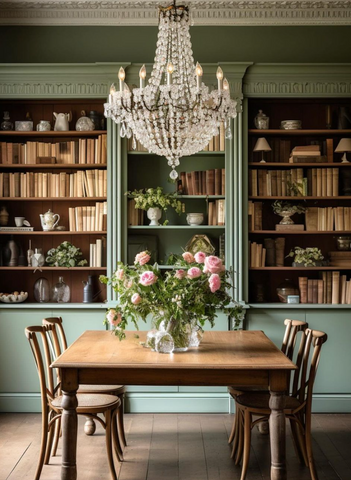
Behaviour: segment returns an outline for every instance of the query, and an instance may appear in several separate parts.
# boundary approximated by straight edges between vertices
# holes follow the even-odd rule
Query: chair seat
[[[79,394],[84,393],[109,393],[113,394],[117,396],[122,394],[125,393],[125,386],[121,385],[93,385],[83,384],[79,386],[78,392]]]
[[[265,414],[269,415],[270,411],[269,404],[270,394],[265,392],[254,392],[250,393],[245,393],[236,397],[236,401],[240,406],[249,408],[251,411],[255,411],[259,414],[265,415]],[[289,414],[295,412],[301,405],[300,401],[297,398],[286,395],[285,398],[285,406],[284,413]]]
[[[93,414],[106,412],[106,410],[111,410],[116,408],[120,406],[121,402],[119,398],[115,396],[107,394],[81,394],[77,396],[78,403],[77,412],[78,414],[93,413]],[[60,395],[53,400],[50,404],[57,411],[62,409],[62,396]]]

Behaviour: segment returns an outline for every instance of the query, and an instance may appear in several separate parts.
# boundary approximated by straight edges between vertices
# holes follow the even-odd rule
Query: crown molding
[[[194,25],[213,26],[224,26],[301,25],[351,25],[351,0],[306,0],[302,1],[290,0],[214,0],[210,1],[202,0],[189,0],[185,2],[191,7],[191,15]],[[27,0],[18,0],[0,1],[0,25],[29,25],[38,26],[42,25],[99,26],[112,26],[116,25],[131,26],[157,26],[157,6],[161,3],[166,5],[167,1],[157,0],[56,0],[52,1],[44,0],[31,1]]]

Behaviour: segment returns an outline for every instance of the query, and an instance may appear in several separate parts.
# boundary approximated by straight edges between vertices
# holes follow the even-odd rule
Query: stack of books
[[[266,251],[266,261],[265,265],[270,267],[279,266],[284,266],[284,262],[285,256],[284,252],[285,250],[285,237],[278,237],[274,239],[268,238],[264,239],[264,247]]]
[[[69,207],[69,230],[73,232],[107,231],[107,202],[99,202],[92,206],[87,206]]]
[[[351,207],[326,207],[322,208],[316,207],[309,207],[305,215],[306,231],[351,231]]]
[[[90,244],[90,248],[89,265],[91,267],[102,267],[106,266],[106,237],[102,237],[101,239],[97,239],[95,244]]]
[[[264,246],[262,244],[258,244],[255,242],[249,242],[250,246],[249,251],[249,264],[251,268],[264,267],[266,262],[266,249],[262,247]]]
[[[140,209],[136,209],[135,206],[135,200],[133,199],[129,199],[128,202],[128,226],[133,226],[144,225],[144,211]]]
[[[208,203],[208,225],[213,225],[224,226],[225,224],[225,200],[223,199],[218,199],[220,200],[210,201]]]
[[[308,145],[306,146],[297,146],[292,149],[291,156],[289,160],[290,163],[308,163],[321,162],[326,160],[321,156],[321,152],[320,145]]]
[[[65,172],[61,172],[57,174],[42,172],[37,173],[35,172],[18,172],[12,173],[4,172],[0,172],[0,197],[44,198],[51,197],[107,197],[107,170],[96,169],[96,170],[79,171],[70,174]]]
[[[225,169],[212,169],[210,170],[202,171],[180,172],[180,179],[178,183],[178,193],[182,193],[184,195],[225,195]]]
[[[258,231],[262,230],[262,211],[263,203],[261,202],[255,202],[249,201],[248,204],[249,226],[249,230],[252,231]]]
[[[1,142],[0,155],[0,164],[6,165],[17,164],[26,164],[31,165],[41,163],[74,164],[106,164],[107,160],[107,135],[103,134],[94,139],[81,139],[72,141],[51,143],[37,142],[28,142],[24,144]]]
[[[347,280],[347,275],[340,275],[340,271],[328,271],[324,272],[320,272],[320,279],[309,279],[306,277],[299,277],[300,303],[326,304],[351,304],[351,280]]]

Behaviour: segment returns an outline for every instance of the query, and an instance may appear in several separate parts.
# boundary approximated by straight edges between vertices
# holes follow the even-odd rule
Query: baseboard
[[[226,393],[184,393],[172,392],[162,393],[158,392],[152,393],[146,393],[139,392],[126,394],[126,412],[131,413],[233,413],[234,409],[233,402]],[[0,412],[36,413],[41,411],[41,403],[39,394],[24,393],[2,393],[0,396]],[[351,394],[317,394],[313,396],[313,413],[351,413]]]

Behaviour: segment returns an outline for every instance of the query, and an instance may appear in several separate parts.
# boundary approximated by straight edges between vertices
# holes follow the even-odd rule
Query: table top
[[[187,352],[170,354],[160,354],[142,346],[140,342],[145,341],[147,332],[126,332],[126,339],[120,341],[113,333],[106,331],[86,331],[59,357],[55,360],[52,366],[62,368],[91,369],[107,369],[111,368],[128,369],[185,369],[217,369],[260,370],[293,370],[297,368],[273,343],[262,331],[206,331],[200,347],[190,348]]]

